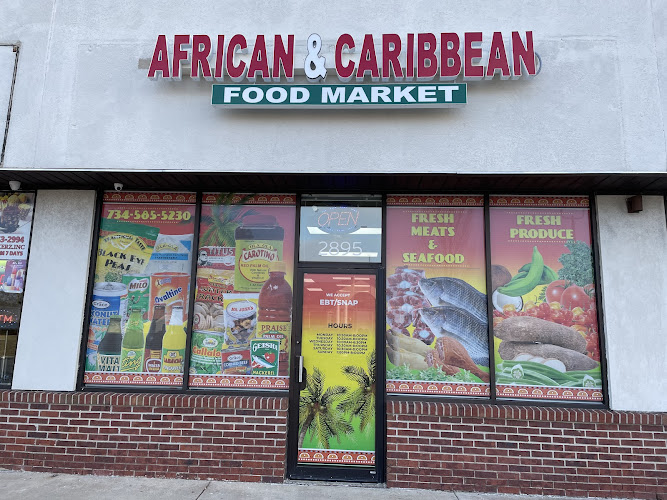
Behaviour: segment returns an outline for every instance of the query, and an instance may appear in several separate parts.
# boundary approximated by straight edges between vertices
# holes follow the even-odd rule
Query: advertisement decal
[[[387,392],[469,396],[489,396],[489,363],[484,230],[483,197],[479,196],[389,196],[387,211],[387,255],[386,306]]]
[[[491,197],[490,219],[494,317],[493,323],[497,394],[499,398],[521,398],[602,401],[602,388],[589,211],[587,197],[498,197]]]
[[[166,385],[181,385],[183,380],[184,357],[191,264],[194,232],[195,196],[191,193],[108,192],[104,194],[87,345],[84,382],[90,384]],[[118,357],[119,363],[107,362]],[[118,318],[118,324],[111,322],[112,318]]]
[[[304,274],[302,349],[306,379],[305,388],[300,392],[299,413],[298,462],[312,464],[375,465],[375,407],[376,373],[375,320],[376,313],[375,290],[375,276],[352,274]]]
[[[289,381],[289,345],[291,334],[293,261],[294,257],[295,195],[249,195],[230,193],[204,193],[197,260],[196,291],[193,322],[193,335],[189,381],[191,387],[287,389]]]

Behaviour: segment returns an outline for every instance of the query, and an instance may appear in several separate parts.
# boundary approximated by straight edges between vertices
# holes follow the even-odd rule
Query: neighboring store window
[[[498,398],[517,398],[563,400],[603,401],[591,238],[590,217],[587,197],[535,197],[491,196],[490,223],[493,287],[496,389]]]
[[[24,286],[27,272],[28,254],[35,197],[34,193],[19,193],[5,192],[0,194],[0,385],[10,385],[12,381],[23,297]]]
[[[291,335],[295,226],[296,211],[294,195],[205,194],[202,207],[197,266],[197,288],[194,310],[189,379],[189,387],[210,388],[273,389],[287,389],[289,380],[289,344]]]
[[[489,355],[484,234],[484,198],[480,196],[389,196],[387,202],[387,253],[386,306],[387,392],[439,395],[474,396],[489,397]]]
[[[103,201],[86,356],[84,382],[88,384],[182,386],[186,343],[186,332],[196,197],[194,193],[170,193],[106,192]]]

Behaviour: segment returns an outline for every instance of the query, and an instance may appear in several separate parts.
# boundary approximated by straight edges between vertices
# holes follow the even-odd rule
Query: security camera
[[[123,184],[118,182],[114,183],[114,189],[117,191],[122,191],[123,189]]]
[[[15,181],[9,181],[9,185],[11,190],[13,191],[17,191],[20,190],[21,186],[21,182],[19,181],[13,180]]]

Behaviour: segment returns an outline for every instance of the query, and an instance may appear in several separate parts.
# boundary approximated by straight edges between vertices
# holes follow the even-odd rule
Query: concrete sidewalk
[[[546,497],[444,492],[426,490],[394,488],[389,489],[376,486],[357,486],[345,484],[297,483],[293,482],[273,484],[196,480],[144,478],[140,477],[79,475],[13,471],[0,469],[0,500],[86,500],[90,498],[97,500],[206,500],[218,499],[239,500],[326,500],[330,499],[359,500],[393,500],[397,499],[434,500],[532,500]],[[556,500],[565,497],[547,497]]]

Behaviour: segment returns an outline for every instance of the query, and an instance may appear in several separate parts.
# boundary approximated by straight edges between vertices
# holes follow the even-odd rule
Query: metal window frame
[[[477,404],[597,409],[610,409],[609,401],[604,320],[601,283],[602,275],[600,267],[599,232],[595,193],[589,193],[589,225],[591,234],[596,298],[603,401],[595,402],[559,400],[497,398],[495,386],[495,365],[490,362],[491,397],[467,397],[440,395],[424,395],[377,392],[383,394],[384,401],[407,401],[436,402],[454,404]],[[96,260],[103,195],[104,190],[98,190],[98,201],[95,212],[95,227],[89,265],[89,282],[82,334],[77,390],[91,392],[148,393],[164,393],[173,394],[270,397],[290,398],[291,384],[289,390],[268,390],[243,388],[235,389],[201,389],[188,386],[187,368],[190,361],[189,349],[186,352],[183,386],[84,385],[83,380],[85,368],[85,351],[94,277],[94,268]],[[494,358],[493,345],[491,290],[490,213],[489,197],[496,191],[480,190],[476,193],[484,195],[485,250],[490,361]],[[311,268],[336,270],[346,263],[299,262],[299,247],[301,194],[335,194],[340,190],[322,191],[302,191],[295,192],[297,210],[295,216],[294,269],[295,277],[299,268]],[[380,263],[350,263],[349,269],[377,269],[386,275],[386,258],[387,230],[386,226],[387,192],[381,192],[382,198],[382,258]],[[191,346],[192,312],[194,305],[194,286],[191,286],[186,350]],[[200,221],[203,193],[211,190],[198,190],[195,212],[197,227]],[[382,376],[383,386],[386,375],[385,357],[380,355],[378,346],[378,374]],[[419,191],[420,196],[462,194],[458,191]],[[293,299],[293,316],[297,316],[300,309],[295,292]],[[193,252],[198,248],[199,234],[199,229],[193,241]],[[193,273],[190,279],[196,279],[196,261],[193,257]],[[293,352],[290,352],[290,367],[294,366]],[[358,194],[369,194],[370,190],[360,190]],[[534,195],[555,196],[554,192]],[[357,190],[345,190],[344,193],[357,193]],[[291,342],[294,342],[294,322]],[[378,304],[380,291],[385,292],[378,286]],[[273,194],[270,189],[265,194]]]

